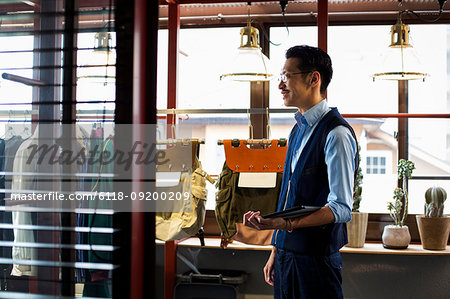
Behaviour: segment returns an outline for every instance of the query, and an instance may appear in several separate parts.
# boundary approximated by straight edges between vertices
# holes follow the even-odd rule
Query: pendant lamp
[[[78,79],[87,79],[91,83],[102,83],[104,86],[115,83],[115,71],[116,55],[115,50],[112,45],[112,40],[111,33],[102,31],[96,33],[94,39],[94,47],[89,56],[89,58],[86,64],[80,67],[78,74]]]
[[[383,62],[381,65],[382,71],[372,75],[374,82],[376,79],[385,80],[424,80],[429,75],[423,71],[423,67],[413,47],[409,41],[410,27],[402,22],[401,17],[401,13],[399,13],[396,24],[391,27],[391,43],[387,52],[384,56]]]
[[[270,68],[269,66],[270,62],[267,56],[263,54],[259,45],[259,32],[257,28],[251,26],[250,13],[250,5],[248,11],[248,19],[247,26],[240,30],[241,39],[241,43],[237,53],[229,69],[225,73],[220,76],[220,80],[227,79],[237,81],[267,81],[273,78],[273,73],[270,72]]]

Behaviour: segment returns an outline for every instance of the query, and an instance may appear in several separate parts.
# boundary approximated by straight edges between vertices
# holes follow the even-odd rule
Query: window
[[[393,153],[390,151],[385,151],[367,150],[366,159],[366,163],[361,163],[365,169],[365,173],[370,175],[371,174],[392,174],[392,157]]]
[[[328,98],[331,106],[337,106],[341,113],[398,113],[398,83],[389,81],[372,81],[371,74],[375,73],[381,61],[381,55],[385,52],[390,41],[390,26],[330,26],[328,49],[333,61],[334,74],[328,90]],[[397,184],[396,172],[397,156],[397,141],[395,137],[397,130],[397,118],[361,118],[348,120],[357,133],[362,148],[361,155],[364,175],[361,210],[376,213],[387,213],[386,203],[392,199],[393,191]],[[446,60],[449,49],[446,42],[450,26],[433,24],[434,25],[410,25],[411,41],[426,70],[430,75],[425,81],[408,81],[409,113],[448,113],[447,100],[447,83],[448,73]],[[446,154],[449,150],[449,146],[446,142],[449,126],[448,120],[442,119],[412,118],[408,120],[409,159],[417,165],[413,176],[448,176],[450,163]],[[422,208],[424,200],[425,180],[410,180],[411,189],[409,213],[423,213]],[[433,182],[445,185],[446,180],[435,181]],[[355,37],[358,37],[358,44],[353,43]],[[429,34],[433,27],[433,35]],[[422,190],[418,193],[413,191]]]
[[[226,80],[220,80],[220,75],[226,70],[226,66],[230,63],[240,44],[240,28],[211,28],[207,29],[181,29],[179,37],[179,50],[178,60],[179,64],[178,95],[177,109],[212,109],[235,108],[248,108],[250,104],[250,85],[245,82],[234,82]],[[158,80],[158,109],[165,109],[167,105],[167,62],[168,30],[159,30]]]
[[[219,109],[248,109],[250,105],[250,84],[246,82],[220,81],[220,76],[231,61],[239,46],[240,40],[239,28],[211,28],[207,29],[180,29],[178,98],[177,109],[218,109],[215,114],[203,113],[184,115],[179,115],[181,124],[192,126],[192,137],[197,138],[204,138],[206,143],[200,146],[200,159],[204,170],[213,175],[217,175],[221,172],[225,159],[223,147],[216,142],[221,139],[249,138],[249,131],[248,126],[249,122],[247,114],[221,114]],[[158,88],[157,105],[158,109],[165,109],[167,105],[167,30],[159,30],[158,79]],[[208,193],[207,209],[213,210],[215,206],[215,187],[207,183]]]
[[[396,82],[372,81],[371,76],[375,71],[390,41],[390,26],[330,26],[329,31],[329,53],[333,61],[334,75],[328,90],[329,106],[337,106],[341,113],[398,113],[398,87]],[[248,108],[250,101],[249,83],[221,82],[218,78],[227,61],[226,57],[231,58],[239,39],[239,28],[212,28],[208,29],[181,29],[180,34],[179,81],[178,108],[194,109]],[[386,202],[390,200],[396,185],[397,142],[394,136],[397,130],[397,118],[349,118],[349,122],[355,130],[362,146],[362,164],[367,175],[363,181],[363,199],[361,206],[363,211],[387,213]],[[447,40],[448,25],[411,25],[412,42],[431,76],[425,82],[411,81],[409,85],[410,113],[437,113],[448,110],[446,88],[440,88],[446,84],[447,66],[441,62],[447,60],[447,45],[441,40]],[[244,114],[191,114],[182,122],[193,125],[193,136],[207,139],[206,144],[202,146],[201,159],[207,172],[217,175],[220,171],[224,160],[223,148],[216,143],[219,138],[246,138],[248,134],[248,116]],[[409,119],[410,159],[420,166],[423,160],[414,154],[420,150],[450,163],[446,156],[450,146],[445,141],[450,128],[446,121],[429,119]],[[271,41],[282,42],[281,46],[270,45],[271,63],[276,75],[282,69],[285,51],[292,45],[301,44],[317,45],[317,27],[290,27],[289,37],[284,27],[272,27],[270,31]],[[164,107],[166,102],[167,76],[167,30],[160,30],[160,52],[158,102],[158,108]],[[271,138],[287,138],[293,123],[292,113],[270,114]],[[271,108],[284,108],[275,79],[270,84],[270,95],[269,100]],[[208,210],[214,207],[214,192],[211,186],[208,204]],[[206,46],[212,43],[223,45],[213,52]],[[423,168],[422,175],[434,175]],[[352,42],[356,35],[361,42],[356,44]],[[433,26],[433,38],[429,34],[429,26]],[[432,126],[434,134],[427,134]],[[432,106],[429,101],[423,99],[432,99]],[[436,36],[443,37],[437,41]]]
[[[32,36],[14,36],[0,35],[0,63],[1,73],[8,73],[29,78],[32,77],[33,55],[32,53],[34,41]],[[21,84],[0,78],[0,110],[8,111],[13,110],[31,110],[31,106],[30,104],[32,96],[32,87]],[[13,101],[15,103],[14,107],[10,106]],[[24,105],[16,105],[21,103]]]
[[[50,196],[59,193],[67,202],[92,191],[91,183],[98,186],[105,181],[90,176],[87,164],[71,173],[62,165],[50,166],[44,162],[35,162],[32,158],[24,159],[34,144],[46,146],[61,135],[63,122],[76,122],[76,129],[88,124],[89,131],[94,128],[93,124],[102,119],[104,110],[108,110],[108,121],[113,120],[115,111],[115,53],[109,56],[107,68],[94,51],[94,36],[99,31],[105,32],[115,30],[104,25],[114,21],[114,7],[108,7],[108,3],[99,8],[91,1],[70,1],[54,0],[25,2],[12,0],[0,2],[0,74],[0,122],[1,155],[0,196],[0,257],[2,261],[0,292],[5,297],[26,297],[28,293],[44,297],[75,297],[88,296],[94,292],[99,296],[110,297],[113,265],[112,255],[115,250],[112,243],[114,233],[111,207],[86,205],[77,210],[61,210],[59,206],[46,203],[63,199]],[[89,155],[89,144],[93,145],[95,137],[79,128],[76,144]],[[103,294],[97,292],[99,284],[91,281],[90,273],[101,270]],[[77,58],[78,67],[67,60],[71,53]],[[28,199],[25,205],[15,202],[15,198]],[[75,45],[64,46],[73,38],[79,42]],[[69,79],[76,68],[79,78]],[[72,14],[67,14],[72,3],[76,11]],[[78,21],[70,28],[70,18]],[[8,74],[22,77],[8,79]],[[111,34],[112,42],[115,46],[115,34]],[[56,147],[59,153],[66,152]],[[97,73],[100,69],[108,72]],[[73,97],[76,89],[77,98]]]
[[[367,164],[366,173],[369,174],[385,174],[386,172],[386,159],[385,157],[373,156],[368,156],[367,159]]]

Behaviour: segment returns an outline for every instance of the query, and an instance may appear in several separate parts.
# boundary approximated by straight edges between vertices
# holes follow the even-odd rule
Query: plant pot
[[[429,250],[445,250],[447,245],[450,231],[450,217],[448,216],[433,218],[424,217],[423,215],[416,215],[416,219],[423,248]]]
[[[383,246],[389,249],[406,249],[411,241],[411,237],[409,231],[408,226],[404,225],[405,226],[387,225],[384,228],[382,236]]]
[[[360,248],[364,247],[365,240],[367,228],[368,218],[368,213],[352,212],[352,219],[348,224],[347,222],[348,242],[347,247]]]

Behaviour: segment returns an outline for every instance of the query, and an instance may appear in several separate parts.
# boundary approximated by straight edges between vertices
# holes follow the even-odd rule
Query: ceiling
[[[394,24],[399,10],[413,10],[422,14],[427,18],[434,18],[439,9],[438,0],[404,0],[400,6],[398,0],[328,0],[329,25],[387,24]],[[180,6],[180,22],[182,27],[210,27],[241,26],[246,23],[248,8],[247,1],[233,0],[179,0]],[[34,20],[45,17],[45,14],[40,14],[40,0],[1,0],[0,9],[0,32],[23,32],[32,31],[35,24]],[[78,0],[79,28],[95,28],[104,27],[110,15],[113,19],[115,0]],[[317,0],[303,0],[301,1],[289,1],[286,8],[285,19],[290,25],[317,25]],[[281,12],[279,1],[257,0],[251,0],[251,17],[266,25],[277,26],[284,26],[284,21]],[[160,1],[159,15],[160,19],[160,28],[166,28],[168,21],[168,1],[176,0],[148,0],[152,1]],[[437,23],[450,23],[450,4],[446,3],[441,17]],[[406,15],[402,18],[409,24],[424,22],[411,15]],[[109,10],[110,3],[114,6]]]
[[[425,14],[425,18],[434,18],[439,9],[438,0],[404,0],[400,6],[398,0],[328,0],[329,21],[330,25],[361,24],[394,24],[399,10],[412,10]],[[230,0],[179,0],[180,6],[181,27],[217,26],[235,26],[245,24],[247,17],[248,1]],[[317,10],[317,1],[309,0],[289,1],[286,10],[286,20],[291,25],[306,25],[316,24]],[[251,17],[261,22],[273,25],[283,25],[283,19],[279,1],[254,1],[251,6]],[[167,27],[168,11],[167,0],[160,0],[160,24],[161,28]],[[447,5],[444,5],[444,12],[438,23],[450,23],[450,5],[448,10],[445,9]],[[415,17],[408,15],[403,18],[410,23],[424,23]]]

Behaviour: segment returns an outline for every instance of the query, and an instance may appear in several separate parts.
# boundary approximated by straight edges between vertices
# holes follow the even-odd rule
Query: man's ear
[[[310,84],[310,86],[314,84],[314,83],[318,83],[320,77],[320,73],[316,72],[313,72],[311,78],[309,86]]]

